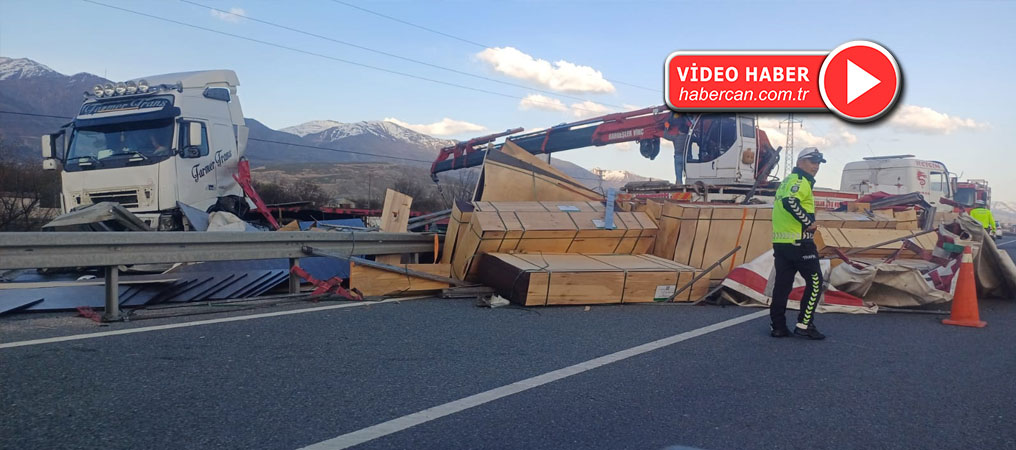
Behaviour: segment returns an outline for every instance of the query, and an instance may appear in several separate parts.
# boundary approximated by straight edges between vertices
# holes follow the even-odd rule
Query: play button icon
[[[880,80],[859,67],[847,58],[847,103],[849,104],[862,95],[880,83]]]
[[[865,122],[877,119],[890,110],[897,100],[901,89],[902,79],[898,64],[892,54],[881,45],[868,41],[852,41],[838,47],[829,54],[823,62],[819,74],[819,89],[823,101],[830,110],[844,119],[856,122]]]

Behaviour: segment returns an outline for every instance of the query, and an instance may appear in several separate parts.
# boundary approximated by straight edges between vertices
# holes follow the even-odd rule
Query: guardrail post
[[[120,320],[119,305],[118,266],[105,266],[105,308],[103,317],[103,321],[116,321]]]
[[[291,294],[298,294],[300,291],[300,286],[301,282],[299,276],[292,271],[292,269],[299,266],[299,258],[289,258],[289,270],[290,268],[288,283],[288,292]]]

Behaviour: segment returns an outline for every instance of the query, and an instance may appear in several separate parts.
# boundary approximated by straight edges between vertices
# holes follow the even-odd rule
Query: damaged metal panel
[[[102,202],[60,216],[43,226],[43,230],[62,231],[151,231],[149,227],[135,215],[119,204],[111,202]]]

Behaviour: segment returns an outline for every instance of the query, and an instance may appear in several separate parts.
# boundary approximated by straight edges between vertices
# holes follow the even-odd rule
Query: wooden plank
[[[570,217],[568,213],[558,212],[517,212],[516,215],[524,230],[523,239],[534,238],[558,238],[573,239],[577,232],[577,227]]]
[[[452,284],[407,275],[351,262],[349,283],[351,289],[356,289],[365,296],[397,295],[410,292],[435,291],[450,287]],[[415,271],[446,277],[450,275],[451,264],[407,264],[405,268]]]
[[[704,264],[710,264],[711,261],[705,262],[704,259],[706,246],[708,242],[708,237],[710,229],[712,225],[711,220],[713,209],[709,208],[699,208],[698,224],[696,231],[688,265],[699,268],[703,267]]]
[[[742,208],[732,209],[730,208],[714,209],[708,228],[708,235],[704,249],[702,261],[700,267],[711,264],[734,248],[742,244],[738,241],[744,233],[743,226],[748,220],[748,208]],[[713,268],[708,277],[714,279],[722,279],[729,272],[729,264],[725,263]]]
[[[615,223],[619,226],[623,225],[626,231],[615,249],[616,250],[610,253],[629,254],[634,253],[644,230],[642,226],[634,215],[639,213],[624,212],[620,212],[615,215]]]
[[[390,232],[406,232],[407,230],[411,207],[413,199],[409,196],[396,191],[392,189],[387,189],[383,206],[380,228],[381,231]],[[387,264],[401,264],[402,255],[378,255],[375,260]]]
[[[587,212],[583,213],[568,213],[577,228],[577,232],[566,252],[573,253],[613,253],[618,252],[618,247],[622,239],[628,232],[628,227],[620,218],[621,213],[614,213],[614,219],[615,229],[609,230],[597,226],[594,221],[602,221],[605,213],[597,212]]]
[[[686,271],[684,272],[680,272],[676,285],[678,289],[679,288],[685,285],[693,279],[695,275],[695,271]],[[685,291],[680,293],[675,297],[673,301],[678,302],[685,302],[689,301],[690,294],[694,287],[694,284],[693,287],[685,290]]]
[[[652,199],[647,199],[646,204],[646,212],[649,217],[654,221],[657,225],[662,215],[662,210],[664,203],[663,201]]]
[[[661,216],[658,223],[659,230],[652,254],[661,257],[674,260],[677,241],[680,237],[681,223],[682,219],[668,216]]]
[[[757,258],[772,249],[772,240],[773,236],[771,220],[763,219],[759,219],[759,216],[765,216],[764,212],[769,212],[771,217],[771,209],[756,211],[756,217],[752,224],[751,231],[747,241],[746,251],[740,255],[740,260],[739,264],[747,263]]]
[[[696,218],[692,219],[688,219],[682,218],[680,222],[680,228],[675,245],[673,260],[679,263],[690,265],[692,250],[694,246],[699,222],[697,218],[698,210],[688,209],[696,213]]]
[[[631,215],[639,224],[641,231],[639,235],[638,242],[630,253],[637,254],[646,254],[651,253],[659,232],[657,225],[649,216],[647,212],[636,212]]]
[[[463,211],[460,209],[459,202],[454,202],[447,229],[446,230],[445,239],[440,260],[441,263],[446,263],[450,264],[456,246],[462,237],[459,232],[460,227],[467,227],[470,219],[472,215],[471,211]],[[468,207],[467,203],[463,208]]]

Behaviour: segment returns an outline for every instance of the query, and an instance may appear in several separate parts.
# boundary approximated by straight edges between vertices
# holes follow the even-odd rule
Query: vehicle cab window
[[[711,162],[727,152],[736,141],[738,136],[736,118],[732,115],[710,114],[703,114],[694,127],[690,141],[687,161],[695,163]]]
[[[188,147],[187,133],[191,122],[181,122],[179,129],[179,143],[178,147],[183,158],[195,158],[209,155],[209,150],[207,134],[207,128],[204,123],[200,123],[201,131],[201,139],[200,143],[193,143]]]

